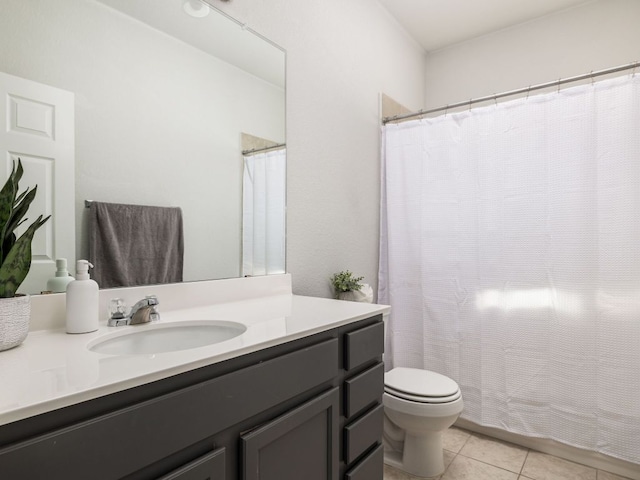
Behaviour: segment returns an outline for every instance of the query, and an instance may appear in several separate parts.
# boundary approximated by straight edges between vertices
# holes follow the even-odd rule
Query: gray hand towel
[[[174,208],[94,202],[89,206],[89,260],[94,266],[92,276],[101,288],[157,284],[181,282],[183,278],[183,262],[184,246],[182,213],[180,208]]]

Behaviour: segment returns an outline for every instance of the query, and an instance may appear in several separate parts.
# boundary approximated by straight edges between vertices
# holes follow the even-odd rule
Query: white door
[[[75,194],[74,167],[74,94],[63,90],[0,72],[0,188],[6,181],[12,169],[13,161],[20,158],[24,168],[24,174],[20,182],[20,191],[24,191],[27,186],[38,186],[37,194],[27,214],[27,220],[17,233],[18,237],[40,214],[53,216],[37,231],[32,244],[32,266],[29,274],[18,291],[22,293],[39,293],[46,289],[47,279],[55,275],[55,258],[67,258],[71,273],[75,268],[75,224],[74,201]]]

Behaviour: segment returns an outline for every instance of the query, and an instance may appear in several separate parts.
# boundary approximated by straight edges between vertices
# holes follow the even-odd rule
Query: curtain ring
[[[527,90],[526,100],[528,100],[530,93],[531,89],[531,85],[530,84]]]
[[[446,117],[448,112],[449,105],[446,105],[445,108],[445,112],[444,117]]]
[[[638,65],[638,61],[635,61],[634,64],[632,72],[632,78],[634,78],[636,73],[636,69]]]
[[[561,78],[558,78],[560,79],[556,82],[558,83],[557,93],[560,93],[560,88],[561,84],[560,81],[561,83]]]
[[[591,85],[593,86],[595,82],[593,74],[593,71],[591,71],[590,74],[591,81]]]
[[[494,97],[494,103],[496,107],[498,106],[497,101],[497,94],[494,93],[493,99]]]
[[[470,99],[469,102],[469,111],[471,111],[472,101],[472,99]]]

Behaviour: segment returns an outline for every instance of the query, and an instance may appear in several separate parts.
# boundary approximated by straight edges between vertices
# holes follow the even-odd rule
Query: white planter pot
[[[10,298],[0,298],[0,351],[9,349],[17,346],[21,344],[27,336],[29,328],[30,312],[30,295],[23,295]]]
[[[354,301],[359,302],[372,303],[373,299],[373,294],[372,287],[367,284],[363,284],[362,288],[358,291],[352,291],[342,292],[338,293],[337,298],[341,300]]]

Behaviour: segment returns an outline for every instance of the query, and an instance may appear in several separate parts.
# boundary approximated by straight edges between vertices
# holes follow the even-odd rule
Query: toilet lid
[[[459,391],[454,394],[449,396],[439,397],[432,397],[411,395],[403,392],[396,391],[389,387],[385,386],[384,389],[385,394],[393,396],[401,399],[408,400],[414,402],[426,404],[439,404],[450,403],[455,401],[461,398],[461,392]]]
[[[385,374],[385,386],[388,391],[408,397],[436,398],[453,397],[457,397],[459,393],[459,386],[455,381],[445,376],[438,373],[425,370],[410,368],[401,368],[395,368]]]

